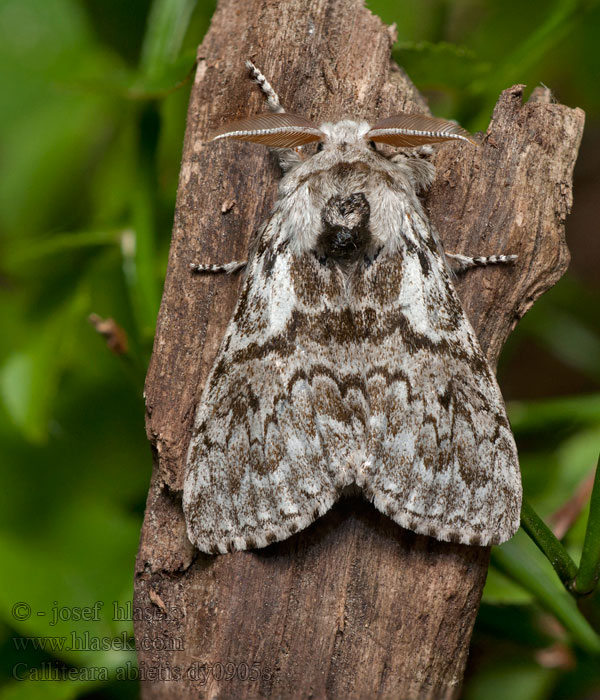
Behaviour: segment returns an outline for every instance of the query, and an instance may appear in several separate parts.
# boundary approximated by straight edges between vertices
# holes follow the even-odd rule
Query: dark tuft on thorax
[[[346,264],[356,262],[364,257],[371,241],[371,235],[369,227],[370,207],[366,197],[361,191],[348,195],[338,195],[332,196],[321,210],[322,231],[318,238],[316,252],[320,259],[329,259],[340,264]]]

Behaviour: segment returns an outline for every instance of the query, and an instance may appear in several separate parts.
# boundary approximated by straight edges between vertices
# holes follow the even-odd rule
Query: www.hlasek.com
[[[79,633],[72,631],[70,635],[60,636],[14,637],[13,642],[15,649],[22,651],[32,650],[53,653],[67,651],[134,651],[138,650],[151,651],[179,651],[185,648],[183,638],[175,636],[171,637],[162,636],[153,638],[147,637],[135,639],[126,632],[116,636],[96,636],[86,632]]]

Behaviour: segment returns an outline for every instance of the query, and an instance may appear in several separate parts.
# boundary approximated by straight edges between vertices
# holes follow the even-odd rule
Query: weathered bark
[[[170,259],[153,355],[146,383],[148,436],[155,450],[155,464],[137,563],[135,605],[141,620],[136,621],[137,644],[154,649],[139,652],[144,697],[301,698],[452,698],[459,690],[488,563],[489,549],[446,544],[405,531],[361,501],[347,500],[300,534],[262,550],[212,557],[196,553],[186,538],[180,498],[185,453],[201,389],[236,300],[240,278],[190,275],[190,261],[223,262],[244,257],[248,241],[274,201],[278,171],[264,148],[248,144],[206,145],[206,133],[221,122],[264,110],[261,93],[247,78],[243,62],[250,56],[273,83],[288,109],[318,120],[347,116],[371,118],[427,108],[407,77],[390,60],[392,32],[366,10],[360,0],[222,0],[199,52],[199,64],[190,104]],[[515,268],[475,270],[457,282],[463,303],[492,365],[512,327],[537,297],[558,279],[568,264],[563,225],[571,204],[571,177],[583,125],[583,112],[552,103],[544,90],[522,105],[522,89],[515,86],[501,95],[482,149],[454,143],[442,147],[437,156],[438,177],[426,204],[448,250],[470,254],[519,253]],[[243,679],[244,669],[254,666],[259,680]]]

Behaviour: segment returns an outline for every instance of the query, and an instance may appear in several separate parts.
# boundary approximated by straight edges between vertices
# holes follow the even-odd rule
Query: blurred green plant
[[[0,355],[0,433],[4,453],[0,507],[0,559],[9,575],[1,580],[0,698],[131,697],[135,689],[135,655],[127,647],[91,650],[30,643],[33,638],[67,638],[73,633],[111,640],[132,635],[131,621],[111,612],[131,600],[131,581],[151,462],[143,427],[142,389],[166,265],[189,92],[196,52],[214,9],[214,0],[0,0],[0,87],[5,98],[0,116],[0,247],[0,310],[4,325]],[[465,698],[552,699],[581,697],[600,683],[598,629],[599,494],[597,482],[591,499],[575,502],[593,467],[600,447],[600,292],[570,276],[544,297],[522,321],[503,355],[504,368],[531,343],[584,379],[597,392],[570,398],[509,402],[509,412],[520,450],[525,494],[524,524],[532,539],[521,532],[513,541],[495,549],[474,638]],[[369,0],[370,8],[399,30],[394,56],[429,98],[434,114],[457,119],[471,129],[485,128],[499,92],[514,82],[549,84],[562,102],[584,106],[593,122],[600,113],[600,93],[590,88],[600,70],[597,42],[600,20],[598,0],[556,0],[550,4],[517,0],[424,0],[418,3]],[[87,321],[90,314],[113,319],[127,336],[127,352],[117,341],[113,355]],[[54,609],[92,606],[96,600],[105,603],[99,619],[48,621]],[[556,514],[574,502],[568,526],[556,538],[541,517],[555,528]],[[68,680],[27,681],[31,672],[52,678],[53,670]],[[33,612],[25,618],[13,606],[23,601]],[[92,674],[98,668],[106,669],[106,678]]]
[[[0,87],[6,97],[0,117],[0,143],[4,164],[0,177],[0,228],[1,234],[0,309],[5,323],[0,356],[1,435],[5,457],[2,472],[5,482],[0,509],[0,555],[6,573],[0,586],[3,698],[81,697],[102,688],[111,697],[129,697],[136,692],[136,660],[132,645],[131,613],[114,615],[131,601],[133,569],[151,462],[143,427],[142,381],[150,354],[166,263],[189,91],[198,46],[214,9],[213,4],[186,0],[140,1],[127,9],[112,0],[100,8],[95,0],[3,0],[0,4]],[[91,312],[115,319],[127,336],[128,353],[111,355],[86,319]],[[128,21],[137,15],[138,34],[125,37],[139,48],[131,54],[112,45],[118,33],[101,12]],[[57,610],[87,609],[100,601],[95,619],[50,621]],[[27,604],[31,614],[22,616],[14,604]]]

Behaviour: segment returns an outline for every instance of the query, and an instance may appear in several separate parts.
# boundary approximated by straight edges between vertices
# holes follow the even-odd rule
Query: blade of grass
[[[197,0],[154,0],[149,15],[142,51],[140,66],[141,73],[148,78],[153,79],[161,75],[169,64],[175,61],[182,44],[189,22]]]
[[[9,251],[5,263],[8,268],[17,267],[29,261],[74,250],[78,250],[82,248],[111,245],[119,245],[122,231],[118,228],[110,228],[94,231],[84,231],[69,233],[65,233],[53,235],[45,240],[36,241],[35,245],[28,244],[13,251]]]
[[[30,669],[24,664],[16,664],[14,673],[15,679],[3,686],[1,693],[1,700],[75,700],[82,697],[101,687],[102,682],[95,680],[84,681],[52,678],[52,668],[44,667],[38,668],[34,666]],[[28,672],[36,679],[34,681],[27,677]],[[54,675],[58,675],[56,670]]]
[[[132,303],[141,337],[150,343],[153,336],[160,296],[157,273],[156,246],[157,220],[156,202],[158,198],[156,157],[161,126],[159,112],[155,101],[142,106],[138,112],[139,130],[137,181],[131,202],[134,234],[123,238],[123,250],[125,274],[131,293]],[[139,67],[140,77],[143,81],[159,80],[176,60],[197,0],[154,0],[149,14]]]
[[[196,52],[193,48],[185,51],[170,63],[164,65],[162,70],[149,76],[141,76],[137,74],[108,75],[100,78],[83,80],[61,85],[60,87],[71,92],[85,94],[89,93],[114,96],[124,99],[138,101],[163,99],[190,81],[194,72],[196,57]]]
[[[494,68],[493,75],[473,81],[470,87],[471,94],[477,94],[490,91],[490,80],[496,86],[493,91],[494,99],[497,92],[522,79],[523,74],[532,68],[541,58],[570,32],[578,21],[591,9],[596,5],[598,0],[558,0],[547,15],[547,19],[519,45],[515,47],[502,63]]]
[[[470,49],[464,46],[445,41],[435,43],[427,41],[400,41],[394,45],[393,50],[398,52],[411,51],[418,53],[423,53],[427,55],[438,54],[460,58],[463,58],[475,61],[476,57],[475,53]]]
[[[495,65],[473,79],[464,92],[465,96],[464,103],[456,116],[463,125],[472,130],[485,129],[499,93],[514,84],[530,79],[532,71],[545,55],[567,37],[597,4],[599,0],[558,0],[547,13],[545,21],[499,63]]]
[[[134,231],[130,231],[122,237],[123,266],[139,333],[143,342],[150,342],[153,336],[160,298],[159,283],[156,272],[155,217],[153,196],[154,190],[146,174],[139,171],[140,176],[132,204]]]
[[[43,324],[39,324],[26,345],[8,357],[0,368],[0,398],[13,422],[25,438],[32,443],[43,444],[48,438],[48,430],[61,377],[68,363],[67,354],[72,342],[72,329],[79,321],[83,315],[88,302],[88,295],[83,285],[79,285],[65,303],[47,316]]]
[[[589,594],[596,588],[600,575],[600,460],[599,458],[590,503],[590,509],[584,542],[580,565],[575,584],[575,591],[581,595]]]
[[[530,317],[528,324],[523,330],[562,362],[567,365],[587,375],[596,381],[600,381],[600,338],[594,324],[577,317],[558,308],[548,308],[546,312]]]
[[[136,175],[136,184],[131,196],[131,210],[133,229],[122,236],[121,245],[125,277],[128,287],[140,337],[148,347],[153,337],[160,299],[160,284],[157,272],[158,268],[156,248],[157,224],[157,202],[158,198],[156,157],[158,140],[160,131],[160,119],[155,103],[148,103],[140,110]]]
[[[524,530],[548,559],[567,590],[571,591],[577,572],[577,568],[567,551],[556,537],[527,501],[524,498],[521,513],[521,524]]]
[[[566,423],[583,424],[597,424],[600,420],[600,394],[586,395],[534,401],[512,401],[507,404],[511,423],[514,431],[538,431],[549,426],[560,426]]]
[[[569,633],[575,643],[589,654],[600,655],[600,639],[578,609],[574,599],[563,589],[558,584],[547,561],[537,549],[524,537],[516,536],[510,541],[492,550],[492,562],[500,571],[534,595],[537,603],[556,617]]]

